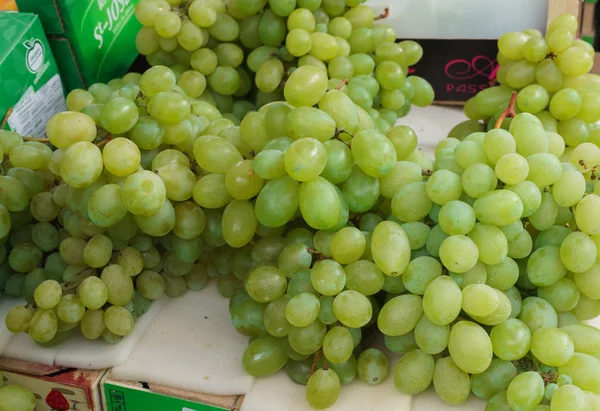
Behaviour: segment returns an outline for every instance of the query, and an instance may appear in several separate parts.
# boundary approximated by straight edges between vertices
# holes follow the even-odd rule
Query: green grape
[[[442,266],[437,260],[432,257],[426,256],[422,256],[413,259],[408,265],[402,276],[403,281],[405,288],[414,294],[423,295],[428,285],[436,278],[442,275]]]
[[[296,273],[291,279],[288,285],[287,292],[288,297],[292,298],[297,295],[303,293],[310,293],[318,296],[318,294],[311,282],[312,273],[310,269],[304,269]]]
[[[567,235],[560,246],[560,258],[567,270],[576,273],[583,273],[591,269],[595,265],[598,250],[594,241],[587,234],[580,232],[572,232]]]
[[[310,273],[310,279],[312,286],[319,293],[326,296],[335,296],[341,292],[346,284],[346,276],[344,270],[340,264],[332,260],[325,259],[315,263]]]
[[[456,283],[450,277],[442,276],[435,279],[429,284],[425,290],[423,298],[423,310],[431,322],[438,325],[445,325],[450,323],[457,317],[462,305],[462,294],[460,289]]]
[[[392,214],[401,221],[414,222],[422,220],[431,210],[434,204],[427,192],[427,183],[423,182],[410,182],[400,186],[396,191],[392,199]]]
[[[432,174],[427,183],[427,194],[435,204],[443,205],[450,201],[458,200],[462,194],[461,181],[461,177],[451,171],[445,170],[438,170]]]
[[[394,371],[394,383],[397,389],[406,394],[410,395],[414,395],[426,390],[432,382],[433,378],[435,363],[434,359],[431,355],[427,354],[420,350],[414,349],[406,353],[398,362]]]
[[[39,308],[33,315],[29,324],[28,331],[29,336],[35,341],[39,343],[45,343],[51,341],[56,335],[58,328],[58,321],[55,312],[50,309],[43,309]]]
[[[506,258],[508,251],[508,243],[505,236],[499,228],[494,226],[480,223],[477,223],[468,236],[476,244],[479,251],[479,260],[486,264],[492,265],[501,263]]]
[[[17,167],[24,167],[29,169],[36,170],[43,166],[43,159],[39,152],[35,148],[28,146],[23,145],[14,148],[10,151],[9,155],[9,159],[12,164]]]
[[[223,139],[213,136],[203,136],[194,141],[194,154],[197,162],[203,169],[211,173],[218,173],[223,174],[227,172],[230,167],[243,159],[237,148],[227,141]]]
[[[324,141],[323,145],[327,153],[327,159],[325,167],[321,173],[321,176],[334,184],[338,184],[344,182],[350,176],[354,169],[354,160],[351,151],[346,144],[337,140]]]
[[[83,317],[85,313],[86,307],[82,303],[77,295],[71,294],[63,296],[60,302],[56,308],[56,313],[60,321],[61,321],[67,324],[76,324],[80,322]]]
[[[478,374],[484,372],[489,366],[493,357],[492,344],[490,338],[482,327],[472,322],[466,321],[461,321],[452,326],[448,342],[448,349],[453,360],[459,368],[466,372],[473,374]]]
[[[482,373],[471,376],[471,389],[475,395],[481,398],[489,400],[499,393],[504,392],[508,387],[512,379],[514,379],[517,375],[517,369],[511,362],[499,359],[493,359],[488,369]]]
[[[426,224],[419,222],[412,222],[410,223],[401,224],[403,229],[407,235],[410,243],[411,250],[418,250],[426,245],[431,229]],[[360,221],[362,231],[372,232],[377,224],[382,220],[377,216],[377,219],[373,218],[372,226],[366,227],[366,223],[367,217],[377,215],[371,214],[367,214],[362,217]]]
[[[85,313],[81,321],[80,326],[81,331],[84,337],[88,339],[93,340],[100,338],[105,331],[106,327],[104,321],[104,313],[102,309],[94,310],[88,309]]]
[[[367,324],[371,319],[373,311],[370,301],[363,295],[356,291],[351,290],[347,290],[338,294],[335,298],[333,305],[333,309],[335,316],[339,319],[341,323],[349,327],[355,328],[359,328]]]
[[[503,360],[508,361],[516,361],[524,357],[530,349],[531,337],[531,333],[527,325],[521,320],[515,318],[511,318],[493,327],[490,336],[493,347],[494,354]]]
[[[100,114],[100,122],[103,128],[109,132],[115,134],[122,134],[127,132],[133,128],[137,122],[139,117],[139,112],[134,102],[127,98],[123,97],[117,97],[106,102],[103,107]]]
[[[314,294],[308,293],[300,293],[291,298],[285,308],[285,315],[288,321],[292,326],[299,327],[305,327],[309,325],[317,319],[320,309],[319,299]]]
[[[384,282],[384,275],[373,262],[365,260],[359,260],[348,265],[344,269],[346,276],[346,287],[351,290],[357,291],[364,295],[374,295],[382,289]],[[314,274],[315,268],[314,267],[313,272]]]
[[[34,293],[36,288],[47,279],[44,270],[39,268],[31,271],[26,275],[25,280],[23,284],[23,292],[24,296],[29,303],[34,303]]]
[[[6,327],[10,332],[15,333],[22,333],[26,331],[29,326],[33,314],[33,310],[27,307],[23,306],[15,306],[8,312],[5,319],[5,323]]]
[[[292,278],[296,273],[304,269],[308,269],[312,263],[312,256],[308,250],[306,245],[299,243],[291,243],[285,246],[279,255],[278,260],[278,267],[288,278]]]
[[[424,315],[417,324],[414,330],[414,339],[419,348],[424,352],[431,355],[438,354],[447,349],[450,332],[450,327],[447,325],[437,325],[433,323]]]
[[[285,168],[288,174],[297,181],[309,181],[315,179],[324,170],[327,159],[327,153],[324,146],[318,140],[311,138],[303,138],[293,142],[285,153]]]
[[[397,276],[404,272],[410,260],[410,247],[407,235],[399,224],[389,221],[384,221],[377,225],[372,235],[371,248],[373,260],[379,269],[386,275]]]
[[[444,266],[454,273],[463,273],[468,271],[476,265],[478,259],[479,252],[476,244],[468,237],[461,235],[455,235],[447,238],[441,243],[439,251],[440,257]]]
[[[334,227],[339,219],[342,208],[342,205],[333,185],[322,177],[318,177],[311,181],[303,182],[300,187],[298,197],[300,209],[305,220],[311,227],[318,229],[328,229]],[[261,221],[266,226],[265,222]],[[260,198],[260,194],[257,202]]]
[[[395,297],[389,300],[381,309],[378,319],[378,326],[382,333],[388,336],[400,336],[408,333],[416,326],[423,313],[423,306],[422,299],[418,296],[409,294]]]
[[[508,404],[514,409],[531,409],[540,404],[544,396],[544,382],[541,376],[537,372],[529,371],[515,377],[508,387],[506,397],[507,395]]]
[[[286,118],[286,131],[289,136],[298,139],[309,137],[314,138],[324,143],[335,135],[336,124],[329,114],[323,111],[313,107],[299,107],[290,111]]]
[[[60,285],[57,281],[53,280],[46,280],[39,285],[35,290],[34,298],[36,306],[43,310],[48,310],[52,309],[58,305],[62,296],[62,289]]]
[[[593,211],[600,203],[600,195],[591,194],[584,197],[577,205],[575,212],[575,218],[578,228],[583,232],[589,235],[596,235],[600,234],[600,222],[593,216],[597,215]]]
[[[13,384],[0,388],[0,405],[4,411],[33,411],[36,407],[36,398],[34,393],[29,389],[15,384]]]
[[[287,284],[285,277],[276,267],[264,266],[256,269],[251,272],[246,281],[246,290],[255,301],[262,302],[270,302],[280,297],[285,291]]]
[[[487,275],[486,284],[487,284],[496,289],[502,291],[506,290],[513,286],[517,281],[519,276],[519,269],[517,264],[511,257],[507,257],[499,263],[486,266]]]
[[[46,126],[46,134],[52,145],[59,149],[65,149],[75,143],[84,141],[91,142],[96,138],[97,133],[96,124],[92,118],[84,114],[71,111],[66,111],[54,115],[48,122]],[[2,144],[5,153],[9,153],[12,146],[18,145],[13,142],[9,142],[9,138],[4,138]]]
[[[497,179],[493,169],[484,164],[474,164],[467,168],[460,177],[460,181],[462,188],[467,195],[474,198],[477,198],[494,189],[497,184]],[[458,198],[449,199],[447,202],[460,198],[461,191],[456,187],[454,186],[453,197],[457,197],[455,193],[458,193]],[[442,186],[446,183],[445,179],[440,179],[437,185]],[[450,177],[450,171],[444,170],[440,171],[446,171],[445,177]],[[451,180],[456,180],[453,176]]]
[[[527,264],[527,275],[529,280],[535,285],[539,287],[546,287],[552,285],[566,275],[567,269],[563,264],[560,253],[560,248],[553,246],[546,246],[536,249],[531,255]]]
[[[82,304],[86,308],[93,310],[97,310],[104,306],[108,298],[108,289],[105,283],[99,277],[89,277],[84,279],[80,286],[79,285],[78,294],[79,298]]]
[[[37,224],[33,227],[32,234],[32,239],[35,245],[36,245],[44,252],[48,252],[52,251],[56,249],[59,243],[58,231],[54,226],[48,223],[42,222]]]
[[[538,329],[545,327],[556,327],[558,321],[556,312],[552,306],[546,301],[537,297],[528,297],[523,300],[521,312],[518,318],[528,326],[531,332],[534,332]]]
[[[61,255],[66,262],[71,265],[76,265],[80,266],[84,265],[84,250],[88,241],[82,239],[73,237],[69,237],[61,242],[60,247],[60,251]]]
[[[367,211],[373,207],[379,198],[379,181],[377,178],[367,175],[358,167],[354,167],[342,187],[342,191],[345,199],[348,204],[350,211],[357,212],[363,212]]]
[[[330,250],[332,258],[340,264],[350,264],[357,261],[361,257],[365,250],[366,244],[365,238],[361,231],[352,227],[344,227],[333,236],[330,245]]]
[[[251,375],[259,377],[266,376],[275,373],[284,366],[288,359],[281,344],[276,338],[269,336],[265,336],[257,339],[252,342],[245,351],[243,357],[242,362],[245,370]]]
[[[468,315],[482,316],[486,316],[490,315],[498,308],[499,302],[497,294],[490,286],[483,284],[470,284],[462,288],[463,297],[462,308]]]
[[[128,303],[133,296],[133,282],[130,276],[126,274],[121,266],[115,264],[105,267],[100,277],[108,289],[108,295],[107,302],[116,306],[122,306]]]
[[[377,385],[383,382],[387,378],[389,371],[388,361],[387,358],[383,352],[373,347],[362,352],[357,359],[357,372],[360,379],[370,385]]]
[[[463,403],[468,398],[470,391],[470,382],[469,375],[460,369],[450,357],[437,359],[433,373],[433,385],[437,394],[442,400],[451,405],[457,405]]]
[[[323,342],[323,352],[328,361],[335,364],[343,364],[351,358],[354,347],[354,342],[351,334],[349,330],[343,327],[338,326],[330,329],[326,335]]]
[[[582,98],[576,90],[569,88],[564,88],[557,92],[552,98],[550,102],[549,109],[552,115],[558,120],[567,120],[573,118],[579,111],[582,105]]]
[[[582,389],[594,392],[597,392],[598,382],[598,376],[597,371],[600,364],[598,359],[589,355],[581,353],[575,353],[567,364],[558,368],[558,374],[569,376],[573,385],[580,387]],[[561,383],[565,380],[561,377]]]
[[[575,308],[580,298],[580,292],[577,284],[579,275],[575,275],[575,281],[567,278],[563,278],[551,286],[538,288],[538,296],[549,302],[558,313],[567,312]],[[589,288],[584,288],[584,294],[588,293]],[[595,291],[590,290],[593,294]]]
[[[426,246],[426,250],[429,255],[435,257],[440,257],[439,251],[441,244],[448,236],[441,228],[438,224],[432,228],[430,235],[427,240]]]
[[[233,198],[228,193],[226,189],[226,176],[222,174],[208,174],[197,181],[193,190],[193,197],[196,203],[205,208],[221,208],[230,202]]]
[[[312,367],[312,359],[299,360],[299,361],[289,359],[284,368],[288,377],[295,383],[301,385],[306,385],[310,377],[310,371]]]
[[[476,220],[475,213],[469,205],[461,201],[450,201],[441,207],[438,217],[438,221],[444,232],[450,235],[466,235],[472,230],[475,225]]]
[[[268,304],[264,313],[264,324],[268,333],[276,337],[283,337],[287,336],[293,327],[287,319],[286,316],[286,307],[291,298],[285,295]]]
[[[336,90],[331,90],[324,95],[319,101],[319,109],[324,111],[335,120],[337,127],[349,133],[358,133],[360,124],[358,112],[354,103],[347,95],[340,91]],[[383,167],[378,171],[382,172],[386,165],[391,168],[395,161],[391,164],[388,164],[389,158],[393,155],[390,150],[393,146],[388,145],[389,141],[385,141],[381,135],[369,130],[364,130],[361,135],[360,139],[361,143],[357,148],[359,153],[364,156],[365,166],[373,168]],[[364,144],[372,139],[374,140],[374,144],[385,150],[382,154],[382,159],[369,159],[368,154],[373,152],[369,147],[365,147]],[[356,158],[356,154],[353,148],[353,154]],[[367,170],[362,170],[371,175]],[[297,72],[296,70],[291,76]]]
[[[340,381],[335,371],[331,369],[317,369],[310,377],[307,383],[306,390],[306,398],[310,406],[319,409],[324,409],[329,407],[335,403],[339,395],[340,389]]]
[[[326,326],[317,320],[306,327],[300,328],[295,328],[291,330],[288,336],[289,343],[294,350],[300,354],[309,355],[315,353],[322,345],[327,330]]]
[[[565,385],[558,388],[551,397],[551,406],[556,409],[573,409],[575,410],[592,409],[590,400],[584,391],[580,388],[574,385]]]
[[[0,176],[0,187],[2,191],[0,193],[0,203],[8,212],[16,212],[23,211],[27,206],[29,201],[29,197],[26,186],[19,180],[13,177],[7,176]]]
[[[122,190],[122,197],[125,207],[132,213],[137,216],[149,216],[158,212],[165,202],[166,196],[166,191],[165,184],[159,176],[149,171],[143,170],[130,175],[124,182]]]
[[[517,104],[521,111],[535,114],[540,112],[546,108],[550,99],[548,92],[544,87],[536,84],[532,84],[524,88],[518,93]],[[539,58],[540,62],[545,56]],[[540,40],[543,44],[544,40]]]
[[[326,72],[314,66],[303,66],[295,70],[288,79],[284,88],[284,94],[287,101],[294,106],[298,107],[303,106],[312,106],[319,102],[324,95],[327,89],[327,79]]]
[[[90,197],[87,207],[90,220],[95,224],[101,227],[109,227],[114,225],[123,219],[127,213],[127,209],[121,195],[123,189],[120,185],[114,184],[108,184],[101,187]]]
[[[577,204],[582,199],[586,189],[585,177],[579,171],[573,170],[565,170],[561,175],[559,179],[554,183],[552,193],[554,199],[557,204],[562,207],[571,207]]]
[[[107,330],[118,336],[125,336],[131,333],[133,329],[134,325],[134,320],[131,314],[126,308],[118,306],[110,306],[104,313],[104,320]]]
[[[545,364],[556,367],[567,364],[574,352],[574,344],[569,334],[564,331],[555,328],[548,327],[535,330],[531,337],[531,351],[537,358]]]

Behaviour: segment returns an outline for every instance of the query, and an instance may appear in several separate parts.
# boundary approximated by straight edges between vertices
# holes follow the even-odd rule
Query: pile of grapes
[[[292,381],[305,385],[308,404],[325,409],[337,400],[341,386],[359,378],[369,385],[381,384],[390,373],[387,353],[372,344],[382,333],[388,350],[404,354],[390,375],[401,392],[414,395],[432,386],[448,404],[462,404],[471,392],[489,401],[488,410],[516,409],[591,410],[600,406],[600,330],[582,322],[600,316],[600,148],[596,126],[587,124],[600,119],[600,80],[589,72],[594,51],[573,38],[578,22],[571,16],[560,16],[549,28],[546,41],[539,32],[510,33],[500,38],[500,86],[484,91],[468,102],[464,110],[473,119],[456,127],[437,147],[435,162],[419,151],[414,130],[395,123],[415,105],[430,105],[434,94],[428,82],[407,72],[423,55],[417,42],[395,43],[395,34],[360,0],[141,0],[135,12],[143,27],[136,41],[152,68],[68,94],[68,111],[54,116],[47,125],[47,141],[0,130],[4,173],[0,178],[0,236],[3,240],[0,285],[5,295],[28,300],[8,313],[5,324],[13,333],[25,332],[43,347],[58,344],[79,330],[85,337],[115,343],[131,332],[135,322],[160,296],[178,297],[215,279],[219,292],[228,299],[233,326],[250,340],[242,361],[247,373],[259,377],[285,370]]]

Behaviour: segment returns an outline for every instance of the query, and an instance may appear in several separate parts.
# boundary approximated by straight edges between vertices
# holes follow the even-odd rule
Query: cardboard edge
[[[106,401],[105,385],[109,384],[122,387],[166,396],[195,402],[221,408],[232,411],[240,411],[244,398],[244,394],[223,396],[195,392],[178,389],[156,384],[145,384],[141,382],[120,381],[113,378],[110,369],[102,377],[100,384],[100,388],[102,400],[101,403],[104,410],[110,410]]]
[[[55,366],[50,366],[4,357],[0,357],[0,369],[13,372],[25,374],[36,377],[40,377],[49,376],[67,370],[66,368]]]

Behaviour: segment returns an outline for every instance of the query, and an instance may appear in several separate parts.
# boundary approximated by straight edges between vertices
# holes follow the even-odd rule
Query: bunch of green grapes
[[[433,91],[429,83],[417,76],[408,76],[408,68],[421,60],[423,51],[416,42],[406,40],[397,45],[395,31],[387,25],[378,22],[371,7],[361,4],[365,0],[353,1],[336,0],[328,1],[286,1],[198,0],[187,2],[158,0],[143,0],[136,6],[136,16],[143,26],[137,37],[138,50],[143,54],[151,65],[163,65],[171,67],[175,71],[178,83],[191,97],[217,106],[222,113],[235,122],[239,122],[248,111],[254,111],[266,103],[283,99],[283,87],[292,73],[301,66],[313,66],[321,68],[330,78],[328,87],[341,90],[373,118],[379,131],[385,132],[401,117],[408,113],[412,104],[425,107],[433,101]]]
[[[559,133],[565,140],[567,146],[572,148],[584,142],[592,141],[597,145],[600,140],[592,133],[595,129],[594,123],[600,120],[600,77],[589,73],[592,67],[595,52],[592,46],[583,40],[575,38],[579,24],[574,16],[565,14],[560,16],[550,24],[544,37],[538,30],[531,29],[520,32],[509,32],[500,37],[498,44],[499,50],[497,80],[501,85],[487,89],[469,100],[465,106],[465,114],[472,120],[464,123],[451,132],[449,136],[462,138],[474,131],[482,131],[484,127],[479,120],[492,127],[508,103],[513,90],[518,92],[516,112],[532,113],[542,121],[546,130]],[[506,120],[503,124],[506,128],[510,120]]]
[[[35,394],[27,388],[17,385],[8,385],[4,386],[4,377],[2,371],[0,371],[0,409],[8,411],[34,411],[36,404]]]

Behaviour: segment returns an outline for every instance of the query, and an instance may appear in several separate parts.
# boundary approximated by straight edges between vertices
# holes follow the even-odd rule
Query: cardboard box
[[[135,6],[139,0],[16,0],[19,10],[38,14],[46,32],[60,69],[67,91],[77,88],[85,88],[96,82],[107,82],[114,78],[122,76],[138,55],[135,43],[137,33],[141,27],[134,16]]]
[[[22,135],[35,136],[42,136],[45,132],[45,126],[50,117],[57,113],[66,109],[63,88],[57,65],[39,19],[36,15],[26,13],[0,12],[0,86],[0,120],[7,118],[5,128],[16,131]],[[10,115],[6,117],[8,110],[12,110]]]
[[[169,411],[239,411],[243,400],[243,395],[227,396],[216,396],[169,388],[164,386],[139,382],[126,382],[113,379],[109,371],[103,377],[101,385],[105,411],[148,411],[152,410]]]
[[[16,384],[27,388],[34,392],[36,399],[36,411],[67,411],[71,410],[84,411],[102,411],[102,404],[100,382],[106,370],[95,371],[64,369],[57,367],[50,367],[18,360],[14,360],[0,357],[0,370],[4,371],[4,385]]]
[[[582,39],[590,44],[594,47],[596,32],[596,14],[597,0],[585,0],[582,12],[581,29]]]

